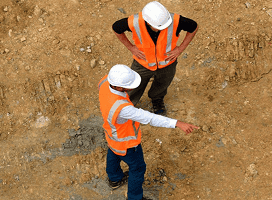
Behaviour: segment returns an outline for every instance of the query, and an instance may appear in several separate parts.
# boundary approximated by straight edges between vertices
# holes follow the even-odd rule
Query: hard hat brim
[[[139,74],[133,70],[131,71],[134,73],[135,77],[134,81],[129,85],[125,86],[122,87],[128,89],[133,89],[137,88],[140,84],[141,82],[141,78]]]
[[[173,21],[171,15],[169,19],[164,25],[160,26],[158,26],[150,25],[154,28],[160,30],[166,29],[169,25],[170,26]]]

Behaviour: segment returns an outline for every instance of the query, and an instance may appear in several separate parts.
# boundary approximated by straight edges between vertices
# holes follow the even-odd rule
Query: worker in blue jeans
[[[113,153],[111,149],[110,148],[108,149],[107,160],[107,166],[106,171],[108,175],[110,181],[108,182],[110,183],[112,188],[120,186],[126,183],[128,177],[128,173],[126,171],[124,174],[120,166],[120,162],[121,160],[125,162],[129,167],[129,177],[128,192],[128,196],[133,198],[129,198],[131,199],[143,199],[143,190],[142,185],[144,181],[144,175],[146,170],[146,166],[143,155],[141,144],[140,144],[136,147],[130,148],[127,150],[127,154],[124,156],[119,156]],[[117,183],[121,180],[122,181],[118,183],[120,184],[115,184],[114,186],[113,182]]]
[[[148,200],[148,198],[143,196],[143,190],[142,185],[144,181],[144,175],[146,170],[146,166],[141,145],[141,136],[140,123],[158,127],[173,128],[178,127],[187,134],[192,132],[195,128],[198,129],[196,126],[163,116],[146,111],[142,109],[135,108],[133,104],[130,100],[127,92],[139,86],[141,81],[140,75],[125,65],[117,64],[111,68],[108,75],[104,76],[98,84],[99,94],[100,108],[104,122],[103,127],[108,145],[107,162],[106,170],[109,180],[109,185],[112,189],[116,189],[123,185],[128,181],[128,200]],[[120,165],[120,161],[124,161],[129,167],[129,172],[123,172]]]

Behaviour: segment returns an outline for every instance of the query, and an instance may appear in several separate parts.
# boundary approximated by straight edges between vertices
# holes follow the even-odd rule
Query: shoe
[[[112,189],[113,190],[114,190],[122,186],[128,182],[129,172],[130,171],[126,171],[125,173],[124,171],[124,175],[123,177],[120,181],[116,181],[114,182],[110,180],[109,181],[108,179],[109,185]]]
[[[153,108],[155,114],[157,114],[165,116],[166,114],[166,110],[163,99],[158,99],[156,100],[152,100]]]
[[[140,200],[152,200],[152,199],[145,197],[144,197]]]

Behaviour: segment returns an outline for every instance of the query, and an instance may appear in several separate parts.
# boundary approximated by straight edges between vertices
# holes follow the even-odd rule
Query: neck
[[[149,27],[150,27],[152,31],[156,32],[160,31],[158,29],[154,28],[148,23],[146,22]]]

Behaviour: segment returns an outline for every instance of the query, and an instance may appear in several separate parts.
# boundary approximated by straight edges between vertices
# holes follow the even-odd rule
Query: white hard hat
[[[162,30],[166,28],[172,23],[172,19],[170,14],[166,8],[163,5],[156,1],[154,1],[149,3],[143,8],[142,13],[143,19],[153,27],[159,30]]]
[[[108,77],[108,80],[111,85],[129,89],[133,89],[138,87],[140,85],[141,79],[140,75],[127,66],[122,64],[116,64],[118,65],[114,65],[110,70],[107,79]]]

